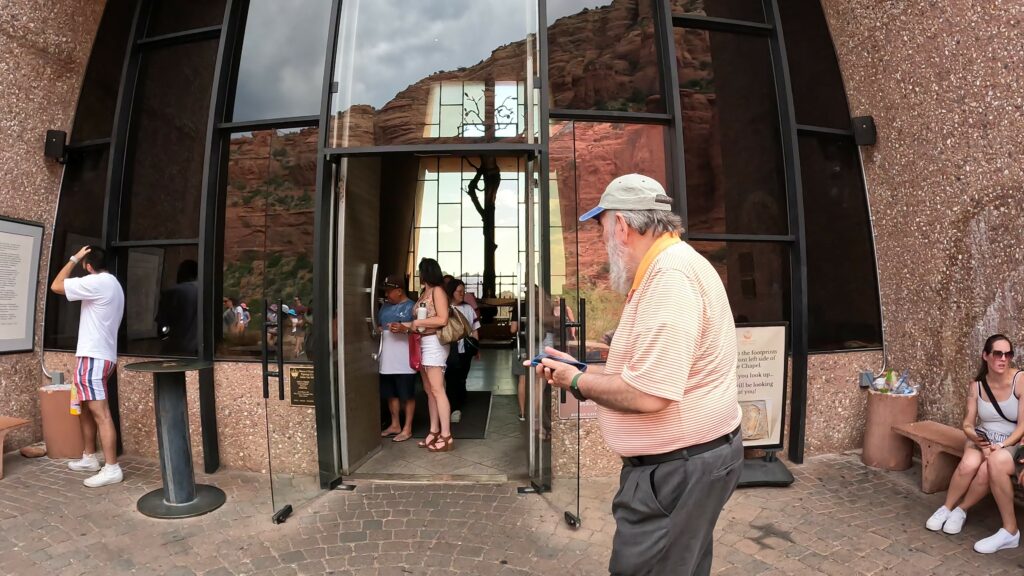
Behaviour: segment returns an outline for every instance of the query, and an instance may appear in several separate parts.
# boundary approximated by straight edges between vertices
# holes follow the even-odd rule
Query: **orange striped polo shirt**
[[[726,291],[718,274],[709,262],[686,243],[680,242],[667,248],[655,258],[624,308],[609,351],[605,374],[619,374],[626,383],[646,393],[673,401],[665,410],[649,414],[632,414],[598,406],[599,423],[607,445],[621,456],[653,455],[706,442],[733,431],[740,425],[741,413],[737,397],[736,370],[737,356],[735,326]]]

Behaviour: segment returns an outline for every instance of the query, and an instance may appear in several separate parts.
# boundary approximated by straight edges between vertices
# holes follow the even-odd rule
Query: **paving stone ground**
[[[605,575],[613,530],[609,507],[616,479],[584,480],[581,504],[583,525],[574,531],[561,520],[567,504],[574,504],[574,481],[545,496],[516,495],[516,484],[448,485],[359,483],[356,492],[332,491],[301,507],[284,525],[272,525],[267,483],[260,474],[228,471],[198,478],[226,490],[229,503],[212,514],[187,520],[163,521],[143,517],[134,508],[138,497],[161,484],[156,463],[125,458],[125,483],[92,491],[80,485],[83,475],[66,470],[63,462],[5,456],[5,478],[0,481],[0,575],[145,575],[319,574],[399,576],[501,575]],[[864,467],[855,453],[811,458],[801,466],[790,465],[798,481],[788,489],[749,489],[737,491],[724,512],[716,532],[714,571],[718,574],[825,574],[980,575],[1024,574],[1024,548],[983,557],[970,549],[974,541],[999,528],[995,509],[990,503],[971,514],[960,536],[930,533],[922,525],[942,497],[919,492],[916,472],[883,472]]]

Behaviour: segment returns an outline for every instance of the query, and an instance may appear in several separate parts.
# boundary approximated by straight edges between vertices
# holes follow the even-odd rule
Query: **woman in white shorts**
[[[1019,378],[1020,372],[1011,368],[1013,353],[1012,342],[1005,336],[998,334],[988,337],[983,349],[981,367],[975,379],[969,386],[966,415],[962,426],[966,439],[964,454],[952,477],[945,503],[927,520],[926,527],[934,531],[942,530],[948,534],[956,534],[961,531],[969,509],[992,490],[999,507],[1004,527],[994,535],[975,543],[975,550],[982,553],[991,553],[1006,548],[1016,548],[1019,542],[1019,534],[1014,517],[1012,488],[1010,480],[1013,469],[1013,454],[1024,433],[1024,402],[1020,402],[1020,396],[1024,391],[1024,378]],[[1008,513],[1002,501],[1003,480],[1009,499]]]
[[[432,452],[446,452],[453,448],[453,440],[450,430],[450,421],[451,409],[445,390],[444,372],[449,354],[449,346],[440,344],[436,331],[447,324],[449,313],[449,300],[443,285],[443,274],[437,261],[426,257],[419,263],[419,275],[424,287],[423,292],[414,309],[414,315],[417,319],[410,324],[411,329],[421,333],[421,373],[425,391],[427,395],[430,420],[430,432],[418,445]],[[426,319],[419,319],[419,310],[426,307]]]

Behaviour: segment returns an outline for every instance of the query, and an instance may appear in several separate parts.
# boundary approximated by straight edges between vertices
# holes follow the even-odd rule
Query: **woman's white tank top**
[[[1002,441],[1011,435],[1016,426],[1002,417],[990,401],[987,394],[979,382],[978,419],[978,428],[984,429],[993,443]],[[1010,397],[1005,400],[998,402],[999,407],[1006,416],[1012,419],[1017,419],[1020,399],[1017,395],[1017,384],[1018,376],[1023,372],[1017,371],[1012,380]]]

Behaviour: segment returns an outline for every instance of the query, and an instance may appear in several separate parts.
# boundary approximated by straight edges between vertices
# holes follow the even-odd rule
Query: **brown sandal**
[[[417,446],[424,448],[428,448],[436,442],[440,436],[440,432],[436,432],[430,431],[424,440],[417,442]]]
[[[433,444],[427,447],[428,451],[433,452],[444,452],[451,451],[454,439],[451,435],[445,436],[439,435]]]

